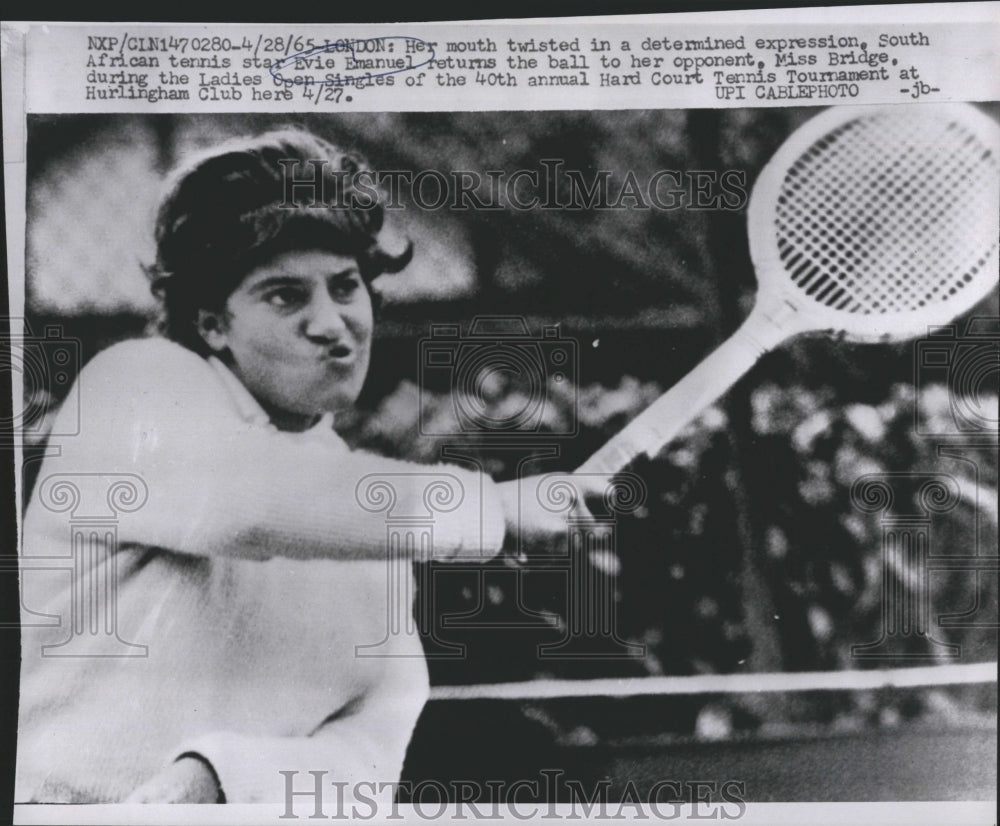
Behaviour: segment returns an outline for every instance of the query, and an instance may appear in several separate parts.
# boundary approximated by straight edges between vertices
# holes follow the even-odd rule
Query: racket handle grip
[[[721,396],[758,361],[761,356],[784,341],[788,334],[775,326],[764,314],[755,311],[734,334],[710,354],[689,373],[581,465],[576,473],[617,474],[640,454],[653,455],[670,443],[677,434],[709,405]]]

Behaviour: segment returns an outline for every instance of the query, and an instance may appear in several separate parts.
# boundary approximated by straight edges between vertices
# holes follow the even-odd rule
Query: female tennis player
[[[95,357],[78,376],[82,415],[80,434],[61,443],[61,455],[46,460],[24,522],[24,557],[67,558],[67,496],[76,513],[96,502],[114,507],[114,532],[92,530],[76,567],[25,565],[23,656],[17,766],[18,802],[285,802],[287,771],[311,789],[309,771],[324,771],[324,782],[390,784],[398,779],[414,724],[428,695],[428,675],[417,633],[387,634],[388,600],[385,514],[362,509],[356,497],[360,480],[374,473],[389,477],[400,507],[420,501],[434,472],[460,488],[459,505],[435,515],[435,559],[491,559],[520,532],[521,541],[555,547],[565,534],[565,517],[548,512],[513,482],[499,484],[461,467],[417,465],[349,449],[332,428],[333,415],[355,404],[368,370],[378,297],[372,280],[403,268],[411,254],[390,255],[379,243],[384,208],[350,184],[362,161],[305,131],[285,130],[227,144],[195,159],[176,174],[158,213],[153,287],[163,304],[162,336],[119,343]],[[329,206],[286,200],[285,173],[293,166],[300,179],[314,162],[323,166]],[[356,648],[389,639],[378,658],[356,657]],[[588,519],[581,488],[573,517]]]

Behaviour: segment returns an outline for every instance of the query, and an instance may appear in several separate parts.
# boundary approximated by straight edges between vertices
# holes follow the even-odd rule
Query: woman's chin
[[[347,396],[338,396],[338,397],[325,399],[313,408],[311,413],[301,415],[311,415],[314,421],[328,414],[336,415],[353,409],[355,402],[355,398]]]

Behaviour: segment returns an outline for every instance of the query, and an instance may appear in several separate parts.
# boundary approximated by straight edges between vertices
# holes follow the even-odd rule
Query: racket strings
[[[927,157],[927,152],[911,151],[890,159],[872,179],[871,196],[866,210],[848,213],[846,222],[837,220],[837,215],[830,215],[830,224],[843,236],[862,239],[877,235],[881,240],[881,260],[873,260],[869,250],[858,245],[846,247],[847,259],[858,259],[850,254],[858,250],[869,255],[861,261],[870,271],[874,265],[886,270],[886,263],[899,262],[898,247],[918,251],[926,264],[929,251],[924,241],[938,238],[933,231],[935,222],[940,215],[948,215],[953,205],[947,199],[938,202],[937,214],[919,213],[893,227],[886,219],[886,210],[894,205],[893,197],[904,203],[912,202],[919,183],[939,176],[942,170],[934,168],[935,157]],[[820,259],[821,266],[811,270],[801,279],[801,285],[817,300],[835,307],[851,306],[855,312],[865,307],[852,300],[845,287],[861,287],[861,298],[875,309],[889,311],[909,308],[905,302],[892,301],[903,290],[903,300],[920,294],[912,288],[926,286],[933,292],[940,282],[917,284],[928,269],[919,266],[900,273],[898,265],[884,275],[889,277],[860,283],[853,275],[852,262],[847,263],[847,277],[838,283],[827,274],[837,264]],[[847,179],[850,185],[846,195],[857,198],[859,181]],[[902,182],[895,193],[884,188],[886,180],[897,180]],[[812,197],[835,195],[827,192],[811,192]],[[937,258],[941,255],[941,245],[937,244]],[[820,148],[827,149],[829,141],[824,141]],[[893,290],[889,294],[884,280]]]
[[[887,165],[877,164],[868,176],[874,185],[870,187],[868,209],[861,212],[847,213],[847,222],[839,222],[837,214],[828,215],[829,222],[843,237],[864,238],[879,234],[882,239],[883,260],[894,253],[901,240],[912,248],[926,230],[926,226],[915,225],[915,234],[908,223],[896,228],[886,224],[884,210],[892,205],[892,196],[905,203],[913,199],[913,182],[927,175],[926,166],[930,160],[919,153],[911,153],[888,159]],[[862,296],[869,305],[883,306],[888,298],[885,289],[865,290],[864,287],[883,287],[877,282],[860,283],[853,275],[857,260],[847,263],[847,274],[839,283],[826,274],[823,267],[814,268],[802,279],[802,284],[815,299],[837,307],[849,306],[855,311],[864,307],[853,301],[844,287],[861,288]],[[853,199],[863,198],[866,193],[858,189],[864,178],[844,179],[848,184],[846,196]],[[903,182],[896,193],[886,190],[886,182],[895,180]],[[842,250],[848,259],[857,259],[850,246]],[[821,142],[817,149],[828,150],[832,142],[828,139]],[[826,166],[839,159],[831,155],[825,155]],[[832,269],[838,265],[821,259],[820,263]],[[833,193],[809,192],[811,196],[828,196]],[[815,159],[818,153],[814,151],[809,154],[809,160]],[[861,261],[870,268],[872,261]],[[820,173],[829,175],[830,170],[826,169]],[[895,287],[897,293],[901,285],[896,282]],[[840,133],[849,131],[841,127]],[[811,182],[818,180],[815,174]],[[866,254],[871,251],[861,248]]]
[[[788,170],[777,195],[775,221],[778,255],[796,287],[824,307],[850,313],[881,314],[911,311],[952,296],[977,277],[989,259],[997,240],[992,225],[998,208],[996,200],[997,158],[987,145],[961,123],[885,115],[848,121],[810,146]]]
[[[898,259],[897,248],[901,245],[913,250],[921,246],[921,239],[931,237],[926,234],[936,216],[920,215],[895,227],[887,222],[885,209],[893,207],[893,198],[904,203],[912,202],[917,183],[938,172],[929,165],[934,161],[922,152],[911,152],[888,159],[888,165],[879,164],[872,169],[868,208],[862,212],[847,213],[847,222],[838,221],[836,213],[829,216],[830,223],[843,237],[864,238],[879,235],[881,239],[882,262],[872,262],[870,254],[864,263],[868,266]],[[839,284],[827,275],[821,267],[811,270],[807,277],[812,283],[802,279],[802,284],[815,299],[837,307],[851,306],[854,311],[865,308],[846,294],[845,287],[860,287],[865,302],[877,308],[896,309],[882,283],[870,280],[860,283],[853,275],[852,263],[847,263],[848,274]],[[891,272],[888,280],[895,295],[902,289],[909,292],[902,277],[907,273]],[[864,179],[848,180],[846,195],[852,199],[867,194],[859,189]],[[895,192],[885,189],[885,182],[894,180],[902,182]],[[847,259],[857,259],[852,248],[845,249]],[[828,196],[835,193],[811,192],[812,196]],[[826,149],[831,143],[825,140],[820,147]],[[908,275],[920,277],[919,269]],[[861,252],[872,252],[861,247]],[[947,214],[947,203],[943,211]]]

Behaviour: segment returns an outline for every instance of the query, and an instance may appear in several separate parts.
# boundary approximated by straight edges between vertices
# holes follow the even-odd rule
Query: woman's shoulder
[[[160,337],[148,337],[125,340],[114,344],[98,353],[87,364],[87,369],[142,369],[155,370],[163,368],[197,369],[201,366],[208,367],[206,360],[196,353],[170,340]]]
[[[207,395],[213,397],[224,392],[211,365],[198,354],[176,343],[163,338],[152,337],[119,342],[100,352],[87,363],[80,375],[82,392],[98,393],[105,397],[148,395],[159,397],[181,397],[192,401],[197,397]]]
[[[211,378],[213,372],[207,361],[196,353],[174,342],[163,338],[150,337],[119,342],[101,351],[87,363],[80,376],[91,380],[104,377],[117,381],[147,381],[162,384],[174,378],[196,382],[200,376]]]

